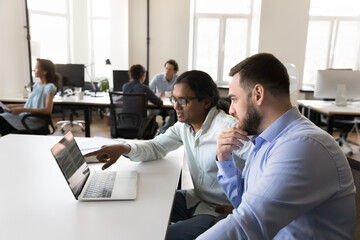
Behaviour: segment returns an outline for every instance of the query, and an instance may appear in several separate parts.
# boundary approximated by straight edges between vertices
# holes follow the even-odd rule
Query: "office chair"
[[[351,143],[359,146],[360,140],[360,136],[359,129],[358,125],[360,124],[360,119],[351,117],[353,118],[342,118],[334,119],[334,127],[341,131],[339,137],[336,137],[335,140],[338,141],[340,146],[344,145],[348,148],[347,154],[352,155],[353,153],[353,149],[351,145],[348,143]],[[349,140],[348,137],[354,130],[356,132],[359,143],[356,143]]]
[[[60,129],[63,134],[64,134],[65,130],[64,131],[65,126],[70,125],[70,127],[73,127],[75,125],[79,126],[81,128],[82,132],[85,132],[85,129],[83,125],[86,122],[83,120],[74,120],[74,115],[78,117],[78,113],[77,113],[75,108],[67,107],[61,109],[62,113],[62,121],[58,121],[55,125],[57,129],[57,125],[61,124]],[[64,88],[63,90],[64,84],[64,79],[62,75],[58,73],[57,74],[59,78],[59,90],[57,91],[61,91],[62,94],[64,94]],[[65,115],[68,111],[67,110],[71,111],[70,112],[69,116],[69,120],[65,120]]]
[[[136,138],[141,139],[149,139],[153,138],[155,134],[157,129],[157,125],[155,115],[147,116],[147,98],[145,93],[133,93],[109,92],[110,100],[110,122],[111,136],[114,138],[119,138],[117,137],[132,139]]]
[[[28,113],[29,114],[25,114],[22,118],[21,121],[26,130],[17,130],[11,133],[18,134],[28,134],[43,135],[47,135],[52,134],[55,132],[55,128],[52,122],[52,120],[51,115],[46,114],[42,114]],[[28,126],[27,121],[27,120],[31,118],[32,119],[36,118],[38,122],[39,121],[43,122],[44,126],[38,129],[32,129]]]
[[[78,112],[77,114],[76,109],[70,107],[66,107],[66,109],[62,109],[63,120],[64,119],[65,119],[65,115],[67,111],[65,110],[70,110],[69,119],[70,120],[64,120],[60,121],[57,122],[56,125],[60,125],[61,123],[60,129],[63,134],[65,132],[64,128],[69,125],[71,127],[73,127],[75,125],[80,127],[83,133],[84,131],[85,133],[85,129],[83,125],[84,123],[85,125],[85,121],[83,120],[74,120],[74,115],[77,116],[78,116]]]

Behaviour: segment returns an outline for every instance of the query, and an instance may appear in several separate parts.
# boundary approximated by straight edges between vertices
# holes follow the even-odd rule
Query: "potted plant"
[[[109,82],[107,78],[104,78],[98,81],[98,87],[99,91],[104,92],[108,92],[110,87],[109,86]]]
[[[107,78],[102,78],[104,79],[99,80],[97,86],[99,90],[99,91],[104,92],[108,92],[110,88],[109,86],[109,82]],[[106,108],[99,110],[103,112],[99,114],[103,114],[104,117],[107,125],[109,126],[110,124],[110,110],[107,106]]]

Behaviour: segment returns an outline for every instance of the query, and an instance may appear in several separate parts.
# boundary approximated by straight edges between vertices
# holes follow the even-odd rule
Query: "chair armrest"
[[[50,134],[52,134],[55,132],[55,128],[52,122],[52,120],[51,115],[47,114],[27,113],[29,114],[25,114],[22,118],[21,121],[23,125],[29,133],[35,134],[35,131],[38,129],[30,129],[26,122],[26,119],[30,117],[34,117],[39,119],[45,123],[46,127],[49,127],[49,125],[51,129]]]

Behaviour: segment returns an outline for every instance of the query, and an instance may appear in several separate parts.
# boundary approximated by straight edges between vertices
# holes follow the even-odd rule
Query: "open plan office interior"
[[[228,74],[231,67],[251,55],[262,52],[272,53],[286,65],[290,79],[291,103],[300,109],[303,114],[333,136],[338,142],[347,156],[356,182],[360,181],[360,132],[360,4],[358,0],[341,1],[313,0],[294,1],[284,0],[233,0],[219,1],[197,0],[105,0],[101,1],[91,0],[72,1],[66,0],[51,2],[44,0],[0,0],[0,22],[5,26],[0,29],[0,50],[1,54],[0,75],[0,100],[4,102],[26,97],[36,79],[32,71],[37,58],[51,59],[56,65],[57,70],[63,77],[63,89],[56,94],[52,119],[56,129],[51,135],[62,137],[70,130],[76,137],[96,137],[111,138],[111,114],[109,110],[110,101],[108,91],[121,92],[123,84],[129,81],[128,68],[136,63],[145,66],[147,85],[155,75],[164,71],[164,63],[169,59],[175,59],[179,65],[178,75],[186,71],[196,69],[209,73],[217,85],[221,97],[227,97],[230,78]],[[69,120],[70,114],[73,121],[79,121],[81,125],[55,125],[60,121]],[[187,172],[183,171],[183,186],[192,186]],[[73,107],[69,102],[80,100],[89,105],[86,109],[78,102]],[[157,117],[158,126],[162,124],[161,118]],[[357,230],[360,239],[360,226]]]

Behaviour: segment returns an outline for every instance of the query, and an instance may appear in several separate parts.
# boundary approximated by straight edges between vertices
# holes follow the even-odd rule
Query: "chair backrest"
[[[139,129],[142,122],[147,116],[147,98],[145,93],[129,93],[113,92],[109,92],[110,100],[110,110],[111,132],[111,136],[115,138],[117,137],[128,138],[137,138]]]
[[[11,133],[20,134],[26,134],[45,135],[52,134],[55,132],[55,128],[52,122],[52,120],[51,115],[45,114],[28,113],[23,116],[22,115],[21,121],[26,130],[17,130]],[[44,127],[38,128],[40,129],[35,129],[31,128],[28,124],[28,120],[35,120],[43,123]]]

